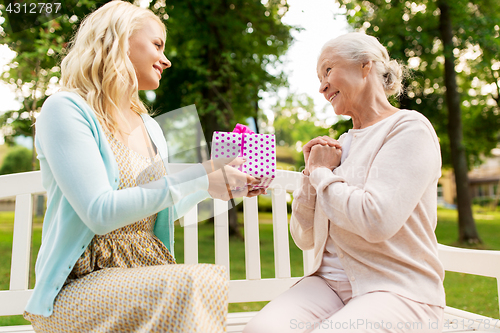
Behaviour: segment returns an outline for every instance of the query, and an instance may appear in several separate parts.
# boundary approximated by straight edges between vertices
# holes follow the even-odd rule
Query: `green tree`
[[[39,163],[36,163],[33,169],[31,159],[32,154],[32,150],[22,146],[16,146],[11,148],[10,148],[5,157],[0,168],[0,175],[16,173],[24,172],[39,169]]]
[[[314,102],[311,97],[304,95],[289,94],[286,99],[277,102],[272,109],[274,114],[274,119],[271,125],[274,127],[276,141],[279,146],[284,146],[291,147],[297,151],[296,155],[294,156],[296,163],[295,167],[299,170],[303,169],[305,165],[303,155],[301,151],[302,146],[314,138],[320,136],[332,136],[335,134],[331,127],[326,125],[324,121],[320,119],[314,108]]]
[[[364,30],[368,33],[377,37],[388,48],[390,55],[410,65],[412,75],[406,82],[406,92],[397,102],[401,108],[419,110],[431,120],[440,138],[444,166],[453,166],[457,185],[457,204],[459,215],[459,241],[473,243],[480,242],[472,214],[467,175],[470,166],[481,162],[481,156],[488,156],[493,148],[497,145],[499,129],[499,92],[498,85],[500,44],[499,39],[500,10],[498,2],[489,0],[466,1],[424,0],[407,1],[399,0],[338,0],[346,12],[349,22],[355,29]]]
[[[16,54],[6,70],[0,75],[0,79],[9,85],[14,87],[15,93],[22,105],[21,109],[8,111],[0,116],[0,128],[4,128],[5,140],[8,145],[13,145],[15,137],[21,135],[33,138],[34,147],[35,122],[36,116],[47,96],[48,89],[56,84],[60,77],[60,70],[59,65],[60,59],[65,52],[67,44],[81,18],[95,8],[97,1],[67,1],[61,8],[62,15],[42,24],[31,27],[27,25],[25,30],[16,30],[10,27],[20,22],[10,22],[5,5],[0,4],[0,16],[4,21],[0,27],[1,43],[6,44]],[[34,149],[31,158],[32,170],[36,169],[36,155]],[[12,16],[11,18],[18,20],[24,16]]]
[[[291,42],[290,27],[280,22],[288,7],[285,0],[269,0],[264,4],[259,0],[210,0],[153,0],[149,7],[166,21],[168,29],[166,48],[167,57],[173,62],[173,67],[166,73],[152,105],[153,109],[165,112],[187,105],[196,104],[208,143],[214,130],[230,131],[237,122],[243,123],[247,117],[259,117],[258,103],[260,90],[272,90],[285,82],[283,73],[275,69],[280,63],[280,55],[284,54]],[[8,31],[9,22],[5,14],[5,6],[0,7],[2,17],[6,19],[1,26],[1,40],[17,53],[9,69],[1,78],[8,83],[16,86],[23,104],[23,109],[6,113],[0,120],[0,126],[7,125],[9,129],[8,142],[12,142],[12,137],[21,134],[33,136],[33,120],[46,97],[48,82],[57,82],[59,78],[59,62],[66,50],[67,43],[83,17],[105,1],[70,1],[74,6],[63,4],[64,15],[48,23],[18,32]],[[231,218],[232,225],[236,219]]]
[[[286,12],[288,7],[285,1],[270,0],[265,5],[259,0],[236,0],[232,1],[220,0],[213,1],[205,0],[170,0],[162,7],[159,1],[151,4],[150,8],[165,18],[168,32],[166,47],[166,55],[172,61],[172,66],[162,80],[153,106],[164,112],[192,104],[196,105],[207,141],[210,142],[213,131],[230,131],[237,122],[244,123],[246,118],[258,116],[259,91],[264,90],[269,91],[285,83],[285,77],[281,70],[272,75],[269,70],[278,67],[281,62],[279,57],[284,54],[292,40],[290,27],[281,23],[281,18]]]
[[[199,115],[207,143],[211,142],[212,132],[217,131],[231,131],[236,123],[245,123],[245,119],[252,116],[256,121],[259,116],[258,103],[260,99],[259,93],[262,89],[268,91],[285,83],[284,74],[278,70],[281,55],[284,54],[291,42],[290,27],[282,23],[281,19],[288,9],[286,0],[269,0],[264,5],[262,0],[169,0],[152,2],[149,7],[164,18],[168,32],[166,44],[166,54],[173,66],[166,72],[157,91],[153,107],[164,113],[187,105],[195,104]],[[237,233],[236,210],[232,209],[230,215],[231,233]]]

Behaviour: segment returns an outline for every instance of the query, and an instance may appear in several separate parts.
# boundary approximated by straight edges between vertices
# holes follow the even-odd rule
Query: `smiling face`
[[[160,25],[152,20],[146,20],[140,29],[136,30],[129,38],[129,58],[133,65],[138,79],[139,90],[152,90],[158,88],[163,70],[170,67],[172,63],[164,56],[164,39],[165,33]]]
[[[337,55],[333,48],[328,48],[323,51],[318,60],[317,71],[320,82],[319,92],[329,101],[334,108],[335,113],[339,115],[347,115],[352,116],[352,112],[362,105],[363,97],[363,90],[366,83],[365,77],[367,75],[365,67],[361,63],[354,61],[348,61]]]

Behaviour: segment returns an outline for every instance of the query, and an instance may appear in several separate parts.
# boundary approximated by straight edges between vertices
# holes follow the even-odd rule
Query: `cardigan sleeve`
[[[362,237],[369,242],[381,242],[390,238],[400,230],[421,200],[424,193],[432,183],[437,181],[440,175],[441,160],[438,141],[434,131],[430,125],[421,120],[410,120],[396,124],[385,138],[384,143],[376,154],[371,165],[363,166],[369,169],[367,178],[363,186],[353,186],[349,184],[340,176],[334,174],[326,168],[316,168],[311,175],[311,183],[316,188],[320,207],[330,221],[339,227]],[[350,154],[356,154],[355,150]]]
[[[174,206],[173,219],[176,220],[182,217],[192,209],[195,205],[204,200],[211,197],[208,191],[198,191],[183,198],[178,202]]]
[[[291,221],[290,222],[290,232],[297,246],[303,250],[308,250],[314,248],[314,236],[313,232],[314,228],[314,215],[316,200],[316,190],[311,184],[308,176],[302,175],[302,183],[301,187],[294,191],[293,196]]]
[[[67,200],[84,223],[96,234],[104,234],[134,222],[172,205],[192,193],[206,189],[206,174],[202,165],[196,165],[180,172],[162,178],[156,188],[136,187],[115,191],[109,180],[109,164],[117,162],[107,160],[102,152],[105,138],[99,137],[102,130],[98,129],[97,118],[67,94],[56,94],[47,99],[36,122],[37,153],[41,160],[45,159],[54,179],[55,186],[59,188],[63,195],[63,200]]]
[[[208,190],[209,184],[208,177],[205,177],[200,180],[205,182],[203,186],[206,190],[200,190],[178,199],[174,205],[172,217],[174,221],[184,216],[193,206],[206,199],[211,197],[207,190]],[[171,173],[170,165],[168,159],[168,147],[164,137],[163,131],[157,121],[156,121],[148,115],[143,115],[144,122],[147,129],[153,134],[151,138],[156,146],[160,149],[160,153],[164,158],[162,162],[165,166],[168,172]]]

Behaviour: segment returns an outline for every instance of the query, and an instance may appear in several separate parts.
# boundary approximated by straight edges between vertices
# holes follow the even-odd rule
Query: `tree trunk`
[[[256,129],[256,133],[259,134],[260,134],[260,132],[258,120],[259,107],[258,104],[258,99],[257,99],[254,106],[255,108],[255,114],[252,118],[254,119]]]
[[[439,0],[438,4],[441,12],[439,29],[444,48],[445,66],[445,70],[446,100],[448,108],[448,132],[450,143],[452,164],[454,169],[457,197],[458,220],[459,234],[459,242],[474,243],[480,243],[481,241],[478,234],[472,212],[471,203],[471,198],[469,193],[468,168],[463,139],[461,114],[460,97],[457,87],[455,65],[455,58],[453,52],[453,33],[448,0]]]
[[[257,116],[254,116],[252,117],[255,123],[256,131],[257,134],[260,134],[259,123],[258,125],[258,120]]]
[[[36,156],[35,139],[35,122],[34,111],[31,111],[31,118],[32,124],[31,128],[32,132],[32,147],[33,145],[32,152],[32,170],[34,171],[37,169],[36,164],[36,160],[37,160]]]

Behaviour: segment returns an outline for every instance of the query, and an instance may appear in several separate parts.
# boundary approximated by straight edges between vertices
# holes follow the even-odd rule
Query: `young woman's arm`
[[[208,188],[208,183],[203,166],[197,165],[177,173],[163,177],[160,186],[154,189],[139,187],[115,190],[119,179],[111,176],[118,173],[114,156],[106,142],[106,138],[90,108],[68,93],[58,93],[46,100],[36,123],[37,152],[43,168],[49,168],[53,181],[46,186],[54,186],[62,192],[62,200],[67,200],[84,223],[96,234],[104,234],[127,225],[175,204],[188,195]]]

